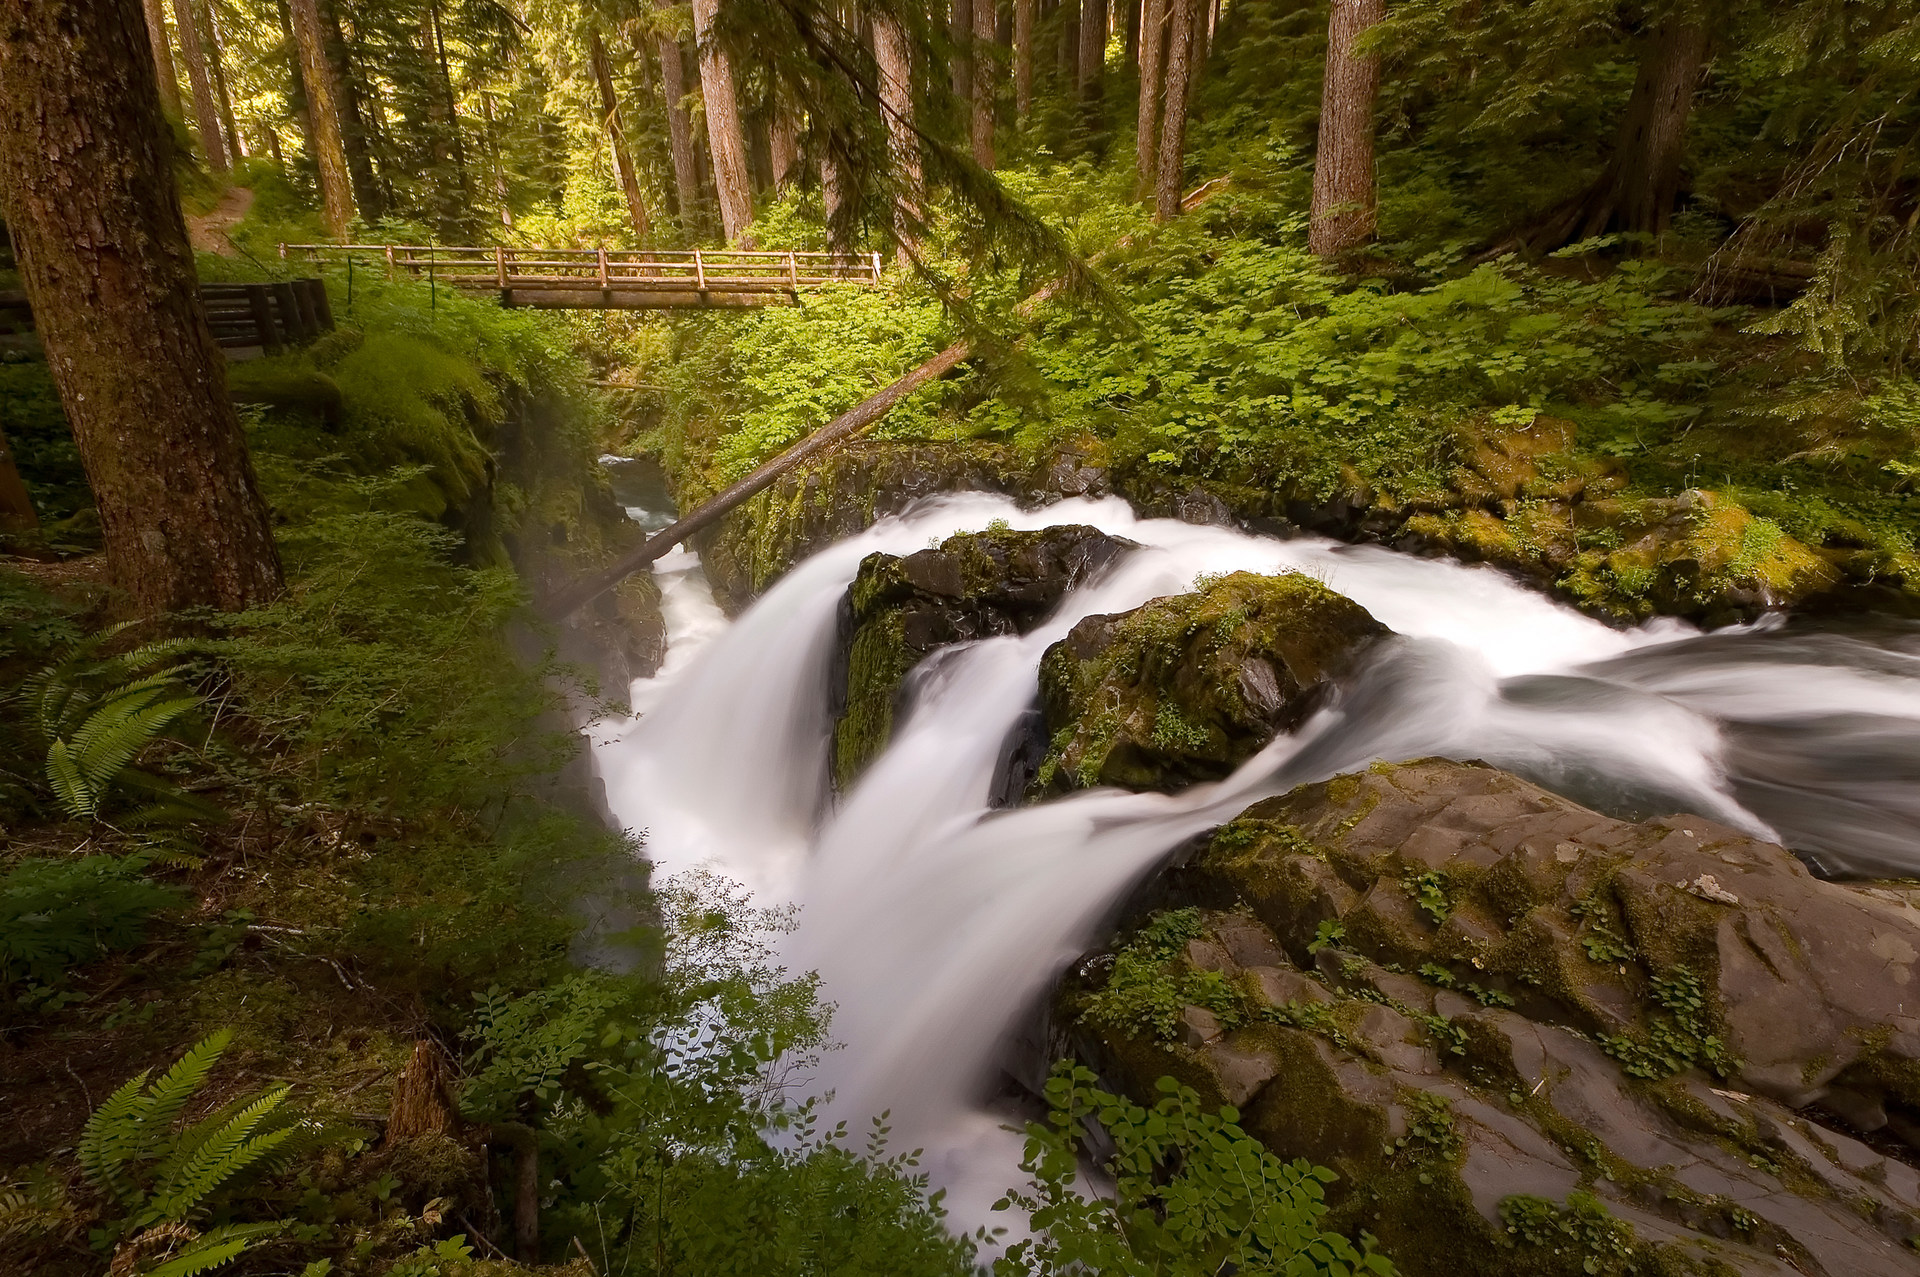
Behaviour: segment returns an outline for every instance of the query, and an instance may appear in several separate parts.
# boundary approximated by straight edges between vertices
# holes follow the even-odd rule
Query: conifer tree
[[[332,238],[346,240],[353,215],[353,198],[336,91],[325,48],[325,37],[316,0],[288,0],[290,20],[295,38],[311,128],[308,140],[317,170],[325,223]]]
[[[1385,18],[1385,0],[1332,0],[1309,230],[1310,249],[1321,257],[1334,257],[1350,251],[1373,237],[1376,223],[1374,171],[1374,111],[1380,72],[1378,54],[1357,48],[1362,35]]]
[[[600,123],[609,140],[617,178],[622,190],[636,243],[645,245],[650,237],[649,219],[620,112],[605,45],[597,29],[589,29],[589,61],[596,86],[601,110]]]
[[[178,89],[177,77],[163,5],[165,0],[143,0],[145,17],[156,66],[159,93],[164,107],[169,115],[176,118],[182,115],[182,107]]]
[[[194,120],[203,152],[210,170],[223,175],[230,167],[212,82],[199,33],[193,0],[173,0],[183,59],[186,63],[194,105]]]
[[[753,216],[748,151],[742,124],[731,56],[713,32],[719,15],[719,0],[692,0],[698,45],[703,99],[713,174],[726,240],[751,248],[745,232]]]
[[[110,574],[142,617],[201,606],[233,610],[263,602],[281,588],[280,562],[235,410],[226,393],[224,358],[208,329],[172,172],[173,140],[160,108],[152,53],[138,0],[0,0],[0,198],[53,375],[99,511]]]

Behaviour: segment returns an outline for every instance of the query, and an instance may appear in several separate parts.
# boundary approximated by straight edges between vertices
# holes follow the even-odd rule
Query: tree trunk
[[[894,16],[876,11],[872,19],[872,38],[879,79],[879,97],[888,130],[890,164],[901,192],[893,217],[897,249],[904,254],[914,238],[921,181],[920,157],[914,132],[910,56],[905,34]]]
[[[495,198],[498,204],[501,224],[508,228],[513,227],[513,217],[510,204],[510,184],[498,145],[498,130],[492,106],[492,95],[484,90],[480,96],[488,161],[492,172]]]
[[[1197,0],[1169,0],[1171,11],[1161,129],[1157,160],[1157,179],[1155,193],[1155,220],[1163,223],[1179,214],[1183,190],[1187,87],[1191,70],[1192,28],[1196,18]]]
[[[284,167],[284,158],[276,126],[271,121],[263,119],[260,124],[270,158],[276,166]]]
[[[673,168],[679,215],[683,228],[689,235],[693,233],[699,206],[699,180],[695,164],[691,122],[684,105],[686,90],[682,50],[678,42],[662,35],[657,37],[657,51],[661,66],[661,85],[666,111],[670,155]],[[671,7],[671,0],[657,0],[660,7]]]
[[[330,237],[345,241],[353,215],[353,198],[335,87],[325,48],[325,37],[317,6],[318,0],[289,0],[289,8],[312,125],[311,143],[322,197],[324,219]]]
[[[187,66],[194,104],[194,117],[202,148],[210,170],[216,174],[224,174],[229,166],[216,103],[196,21],[193,0],[173,0],[182,54]]]
[[[144,0],[144,13],[156,68],[159,92],[163,106],[171,117],[181,117],[182,108],[178,90],[177,73],[172,55],[163,6],[164,0]]]
[[[952,46],[950,70],[952,91],[955,99],[963,105],[972,100],[973,70],[972,42],[974,38],[973,0],[950,0],[949,15],[949,35]],[[981,0],[990,5],[991,0]]]
[[[0,430],[0,534],[31,533],[38,528],[38,519],[28,490],[18,470],[16,462],[3,430]]]
[[[994,46],[995,6],[993,0],[973,0],[973,28],[974,54],[969,78],[971,91],[970,140],[973,157],[983,168],[992,169],[996,163],[994,145],[995,63],[992,51]]]
[[[1136,149],[1137,191],[1140,199],[1156,191],[1158,178],[1158,139],[1160,103],[1164,88],[1163,60],[1168,0],[1145,0],[1145,10],[1142,22],[1140,50],[1140,83],[1138,109]]]
[[[217,5],[210,1],[207,5],[208,36],[207,53],[230,161],[235,162],[248,155],[248,149],[237,126],[227,83],[222,52],[222,38],[217,12]]]
[[[369,221],[385,217],[391,205],[391,200],[375,168],[362,98],[337,8],[332,0],[320,0],[319,14],[325,38],[324,52],[340,126],[342,147],[345,153],[354,204]],[[308,138],[314,137],[309,126]]]
[[[705,115],[716,190],[726,239],[745,248],[753,247],[746,233],[753,216],[747,145],[742,126],[730,57],[713,35],[721,0],[692,0],[698,46]]]
[[[1186,101],[1189,112],[1193,110],[1203,81],[1208,54],[1211,47],[1214,0],[1199,0],[1199,7],[1196,13],[1192,31],[1193,49],[1190,58]]]
[[[1014,74],[1017,117],[1023,122],[1029,117],[1032,107],[1034,69],[1034,54],[1035,0],[1013,0],[1014,28]]]
[[[1309,244],[1316,256],[1337,257],[1372,239],[1376,226],[1374,167],[1374,109],[1380,74],[1378,55],[1355,52],[1360,36],[1385,18],[1386,0],[1332,0],[1311,208]]]
[[[1078,49],[1076,87],[1078,100],[1089,109],[1088,118],[1092,121],[1092,110],[1100,100],[1104,89],[1104,60],[1108,34],[1107,17],[1107,0],[1082,0],[1078,28]]]
[[[1060,20],[1057,49],[1056,68],[1063,85],[1062,92],[1077,85],[1080,41],[1079,36],[1079,0],[1060,0],[1058,11]]]
[[[601,123],[609,138],[618,180],[623,191],[636,243],[645,246],[650,236],[649,220],[621,120],[609,63],[603,41],[597,30],[589,32],[590,61],[599,96],[602,113]]]
[[[1686,133],[1692,99],[1706,63],[1711,37],[1705,25],[1670,20],[1659,28],[1641,57],[1637,76],[1609,167],[1550,239],[1550,247],[1616,230],[1657,235],[1668,230],[1680,190]]]
[[[800,167],[798,130],[791,112],[775,104],[769,124],[769,148],[774,190],[781,191],[788,189],[796,180]]]
[[[444,113],[443,122],[448,134],[448,143],[457,181],[457,196],[460,206],[452,220],[456,222],[464,220],[466,210],[472,206],[471,185],[464,145],[464,139],[446,50],[438,0],[431,0],[428,7],[432,42],[431,52],[436,56],[442,93],[441,109]]]
[[[280,563],[234,407],[225,391],[224,358],[208,330],[171,168],[172,141],[159,109],[155,72],[137,0],[0,0],[0,193],[48,361],[97,502],[111,575],[142,617],[202,606],[237,611],[271,598],[282,586]]]

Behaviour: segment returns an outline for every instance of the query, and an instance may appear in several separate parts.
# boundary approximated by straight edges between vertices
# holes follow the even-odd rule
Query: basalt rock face
[[[938,547],[903,557],[876,553],[865,558],[843,604],[841,645],[831,684],[837,693],[834,761],[835,781],[844,789],[887,744],[907,676],[927,655],[946,646],[995,636],[1027,633],[1044,621],[1071,590],[1098,575],[1136,545],[1090,527],[1069,525],[1037,531],[992,530],[950,537]]]
[[[1048,792],[1105,784],[1140,789],[1175,789],[1196,781],[1219,778],[1308,715],[1366,642],[1390,633],[1359,605],[1304,575],[1263,576],[1236,572],[1193,593],[1158,599],[1128,613],[1085,618],[1045,655],[1041,669],[1041,694],[1052,745],[1037,777]]]
[[[703,563],[718,600],[729,613],[737,613],[793,566],[828,545],[852,535],[928,496],[961,492],[992,492],[1037,505],[1067,497],[1107,495],[1110,489],[1106,469],[1076,450],[1065,449],[1036,468],[1003,447],[978,443],[913,443],[855,440],[797,469],[729,515],[713,532],[699,538]]]
[[[1673,1273],[1920,1273],[1920,1177],[1913,1148],[1920,1143],[1920,916],[1907,889],[1821,883],[1783,849],[1691,815],[1626,824],[1481,765],[1429,760],[1336,779],[1258,804],[1216,832],[1158,885],[1179,909],[1157,913],[1114,954],[1083,961],[1056,1004],[1077,1051],[1141,1097],[1166,1073],[1243,1112],[1243,1125],[1277,1153],[1328,1164],[1342,1176],[1329,1192],[1344,1227],[1371,1229],[1408,1274]]]

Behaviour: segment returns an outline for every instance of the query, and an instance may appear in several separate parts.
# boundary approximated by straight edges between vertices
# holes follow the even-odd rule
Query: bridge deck
[[[497,291],[504,306],[586,309],[738,308],[798,301],[800,289],[841,283],[876,284],[881,278],[879,253],[767,252],[698,249],[685,251],[476,247],[428,245],[280,244],[281,258],[331,266],[355,265],[384,271],[389,278],[431,279],[460,289]]]

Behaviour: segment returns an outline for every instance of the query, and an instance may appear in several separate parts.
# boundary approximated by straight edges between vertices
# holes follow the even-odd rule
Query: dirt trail
[[[225,191],[213,209],[203,214],[186,216],[186,222],[192,247],[198,252],[209,252],[224,256],[237,256],[237,250],[226,233],[242,219],[251,207],[255,194],[248,188],[232,187]]]

